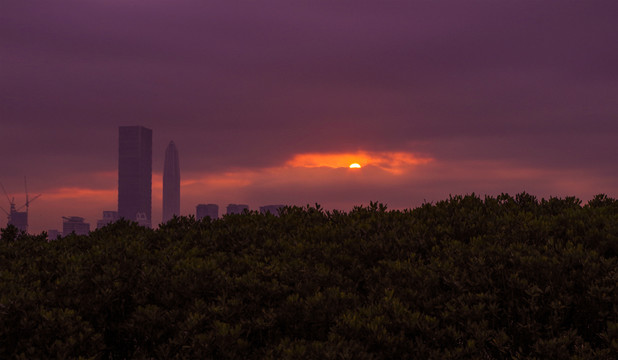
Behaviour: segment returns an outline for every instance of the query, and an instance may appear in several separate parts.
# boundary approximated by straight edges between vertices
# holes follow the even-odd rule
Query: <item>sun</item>
[[[360,169],[361,167],[361,165],[357,163],[353,163],[349,165],[349,168],[354,169]]]

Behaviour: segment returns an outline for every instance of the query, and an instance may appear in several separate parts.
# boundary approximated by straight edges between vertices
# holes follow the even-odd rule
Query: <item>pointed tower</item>
[[[180,215],[180,175],[178,151],[173,141],[171,141],[166,149],[165,158],[163,180],[163,192],[162,197],[163,201],[162,206],[162,220],[164,224],[171,219],[175,215]]]

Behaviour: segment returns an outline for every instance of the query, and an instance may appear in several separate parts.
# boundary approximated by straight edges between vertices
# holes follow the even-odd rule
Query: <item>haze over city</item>
[[[10,0],[0,3],[0,181],[18,206],[24,204],[23,179],[27,175],[30,194],[44,194],[30,206],[30,232],[61,228],[62,216],[81,216],[94,225],[103,210],[118,209],[118,126],[141,125],[153,130],[152,220],[161,220],[163,162],[167,145],[173,140],[178,150],[181,175],[181,215],[193,214],[198,203],[243,203],[255,210],[262,204],[319,205],[345,210],[377,200],[394,209],[409,208],[457,194],[489,194],[528,192],[539,197],[576,196],[586,201],[599,192],[618,198],[618,45],[618,2],[611,0],[585,1],[454,1],[204,1],[22,1]],[[0,205],[8,210],[5,198]]]

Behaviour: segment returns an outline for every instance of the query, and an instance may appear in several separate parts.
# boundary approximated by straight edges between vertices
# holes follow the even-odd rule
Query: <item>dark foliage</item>
[[[44,235],[28,236],[11,227],[2,230],[0,245],[0,358],[82,358],[105,359],[145,358],[266,359],[458,359],[462,358],[489,359],[535,358],[542,359],[615,359],[618,354],[618,202],[600,194],[583,207],[577,198],[539,200],[525,192],[514,197],[505,194],[497,197],[458,196],[409,211],[387,211],[385,206],[376,203],[347,212],[326,212],[318,207],[284,207],[279,217],[255,212],[228,216],[216,221],[177,217],[155,231],[122,221],[83,236],[72,235],[49,243]]]

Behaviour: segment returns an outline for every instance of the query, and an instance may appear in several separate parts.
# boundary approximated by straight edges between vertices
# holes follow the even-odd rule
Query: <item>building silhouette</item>
[[[196,219],[199,220],[203,219],[203,218],[208,216],[212,219],[217,219],[218,217],[218,213],[219,209],[218,205],[214,204],[198,204],[196,207]]]
[[[11,204],[9,219],[7,225],[13,225],[19,229],[20,231],[27,232],[28,224],[28,213],[26,212],[20,212],[15,210],[15,208],[14,204]]]
[[[25,192],[26,198],[26,203],[21,206],[17,206],[14,198],[10,199],[4,187],[1,183],[0,186],[9,203],[9,212],[8,212],[2,208],[0,208],[8,217],[7,225],[13,225],[19,230],[27,233],[28,229],[28,217],[29,207],[32,202],[41,196],[41,194],[37,195],[33,198],[29,198],[26,182],[26,178],[24,177]],[[25,211],[19,211],[25,208]]]
[[[146,213],[142,212],[138,212],[136,215],[136,220],[135,220],[138,224],[140,226],[146,227],[150,227],[151,224],[149,219],[147,217]]]
[[[48,241],[57,240],[59,236],[63,235],[62,234],[59,230],[55,229],[51,229],[47,231],[48,239]]]
[[[118,175],[118,216],[132,221],[138,221],[138,213],[140,222],[149,227],[151,226],[152,160],[152,130],[141,126],[119,126],[119,152]]]
[[[278,216],[279,214],[279,209],[285,207],[285,205],[266,205],[264,206],[260,206],[259,210],[261,214],[271,213],[272,214]]]
[[[97,229],[99,229],[111,223],[113,223],[119,220],[118,212],[116,211],[103,211],[103,218],[97,221]]]
[[[84,222],[84,218],[75,216],[69,217],[63,217],[63,230],[62,234],[64,238],[69,235],[73,232],[78,235],[88,235],[90,228],[90,224]]]
[[[165,223],[169,221],[174,215],[180,215],[180,179],[179,158],[177,149],[173,141],[170,141],[165,153],[165,157],[163,179],[162,208],[162,222]]]
[[[226,213],[229,215],[232,214],[241,214],[244,210],[248,210],[249,209],[248,205],[242,204],[229,204],[226,209]]]

